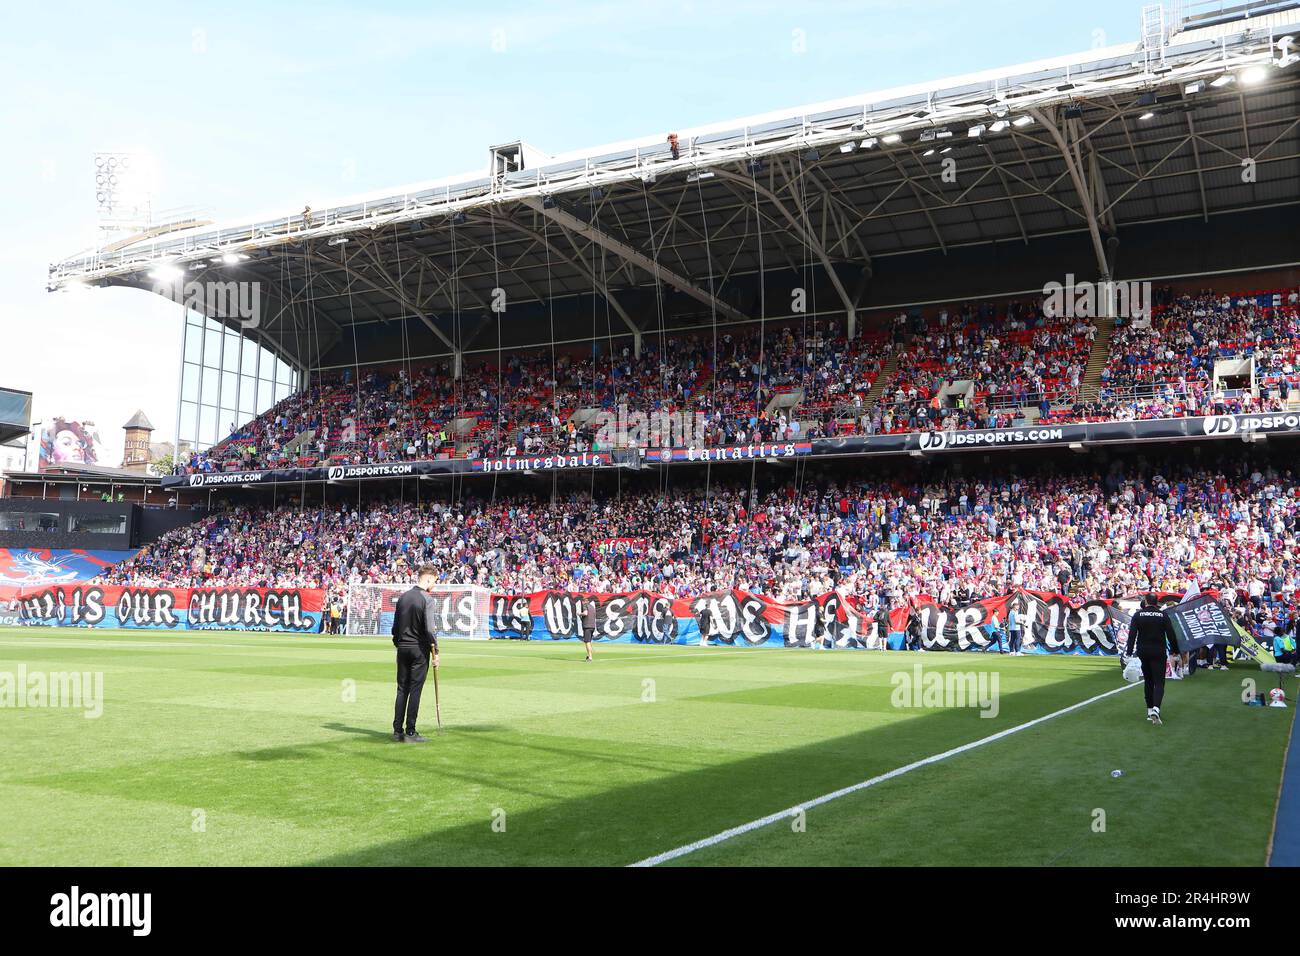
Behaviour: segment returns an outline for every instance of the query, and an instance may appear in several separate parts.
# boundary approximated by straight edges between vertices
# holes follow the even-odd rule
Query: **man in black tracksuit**
[[[1179,653],[1176,636],[1169,618],[1160,608],[1154,595],[1149,594],[1144,597],[1142,606],[1133,616],[1130,622],[1126,650],[1128,657],[1136,653],[1141,663],[1148,721],[1156,725],[1162,724],[1160,710],[1164,691],[1166,664],[1169,658]]]
[[[433,568],[426,566],[419,569],[416,586],[401,595],[396,605],[391,637],[397,652],[397,689],[393,727],[393,740],[410,743],[422,743],[428,740],[418,734],[416,726],[422,690],[431,661],[433,668],[438,668],[437,621],[435,603],[430,599],[427,589],[436,583],[436,573]]]

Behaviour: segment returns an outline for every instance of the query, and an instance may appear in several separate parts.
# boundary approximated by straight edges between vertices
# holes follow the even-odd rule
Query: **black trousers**
[[[430,652],[418,647],[402,645],[397,648],[397,690],[393,726],[394,732],[416,733],[417,720],[423,686],[427,677],[430,661]]]
[[[1164,690],[1167,658],[1163,655],[1157,656],[1140,656],[1144,685],[1144,691],[1147,708],[1160,707],[1162,702]]]

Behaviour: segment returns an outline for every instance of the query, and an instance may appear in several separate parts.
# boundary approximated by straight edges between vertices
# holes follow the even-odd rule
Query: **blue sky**
[[[1133,40],[1139,33],[1141,0],[1027,3],[1022,0],[868,0],[864,2],[563,0],[537,3],[42,3],[11,6],[0,41],[0,117],[4,228],[0,251],[0,384],[33,391],[36,420],[61,415],[98,422],[115,465],[121,453],[121,425],[140,406],[157,426],[156,440],[173,437],[181,308],[144,293],[114,290],[51,294],[44,291],[47,264],[89,246],[94,234],[93,152],[119,149],[147,152],[158,168],[155,209],[192,208],[217,219],[301,209],[304,205],[485,167],[489,145],[522,138],[549,154]]]

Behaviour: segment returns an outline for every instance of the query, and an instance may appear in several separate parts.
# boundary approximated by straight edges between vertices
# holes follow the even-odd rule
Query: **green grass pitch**
[[[104,705],[97,720],[73,709],[0,707],[0,865],[479,864],[624,865],[650,857],[1077,703],[1121,684],[1116,661],[1090,658],[598,645],[596,663],[585,664],[577,643],[445,642],[441,678],[445,734],[434,737],[433,682],[427,683],[421,725],[431,743],[415,747],[390,740],[394,658],[387,640],[221,633],[98,632],[0,629],[0,672],[102,672]],[[1292,712],[1241,705],[1241,679],[1260,672],[1242,665],[1169,685],[1162,729],[1144,723],[1140,688],[1124,691],[1052,720],[807,811],[802,827],[784,820],[676,859],[676,865],[1185,864],[1256,865],[1264,863]],[[982,719],[976,709],[899,709],[891,704],[891,675],[919,663],[929,670],[997,671],[1001,693],[998,717]]]

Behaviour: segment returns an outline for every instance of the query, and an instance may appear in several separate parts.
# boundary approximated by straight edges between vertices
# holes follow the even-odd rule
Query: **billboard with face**
[[[97,428],[93,422],[81,422],[55,418],[42,426],[38,467],[40,471],[63,465],[92,465],[104,463],[104,447]]]

